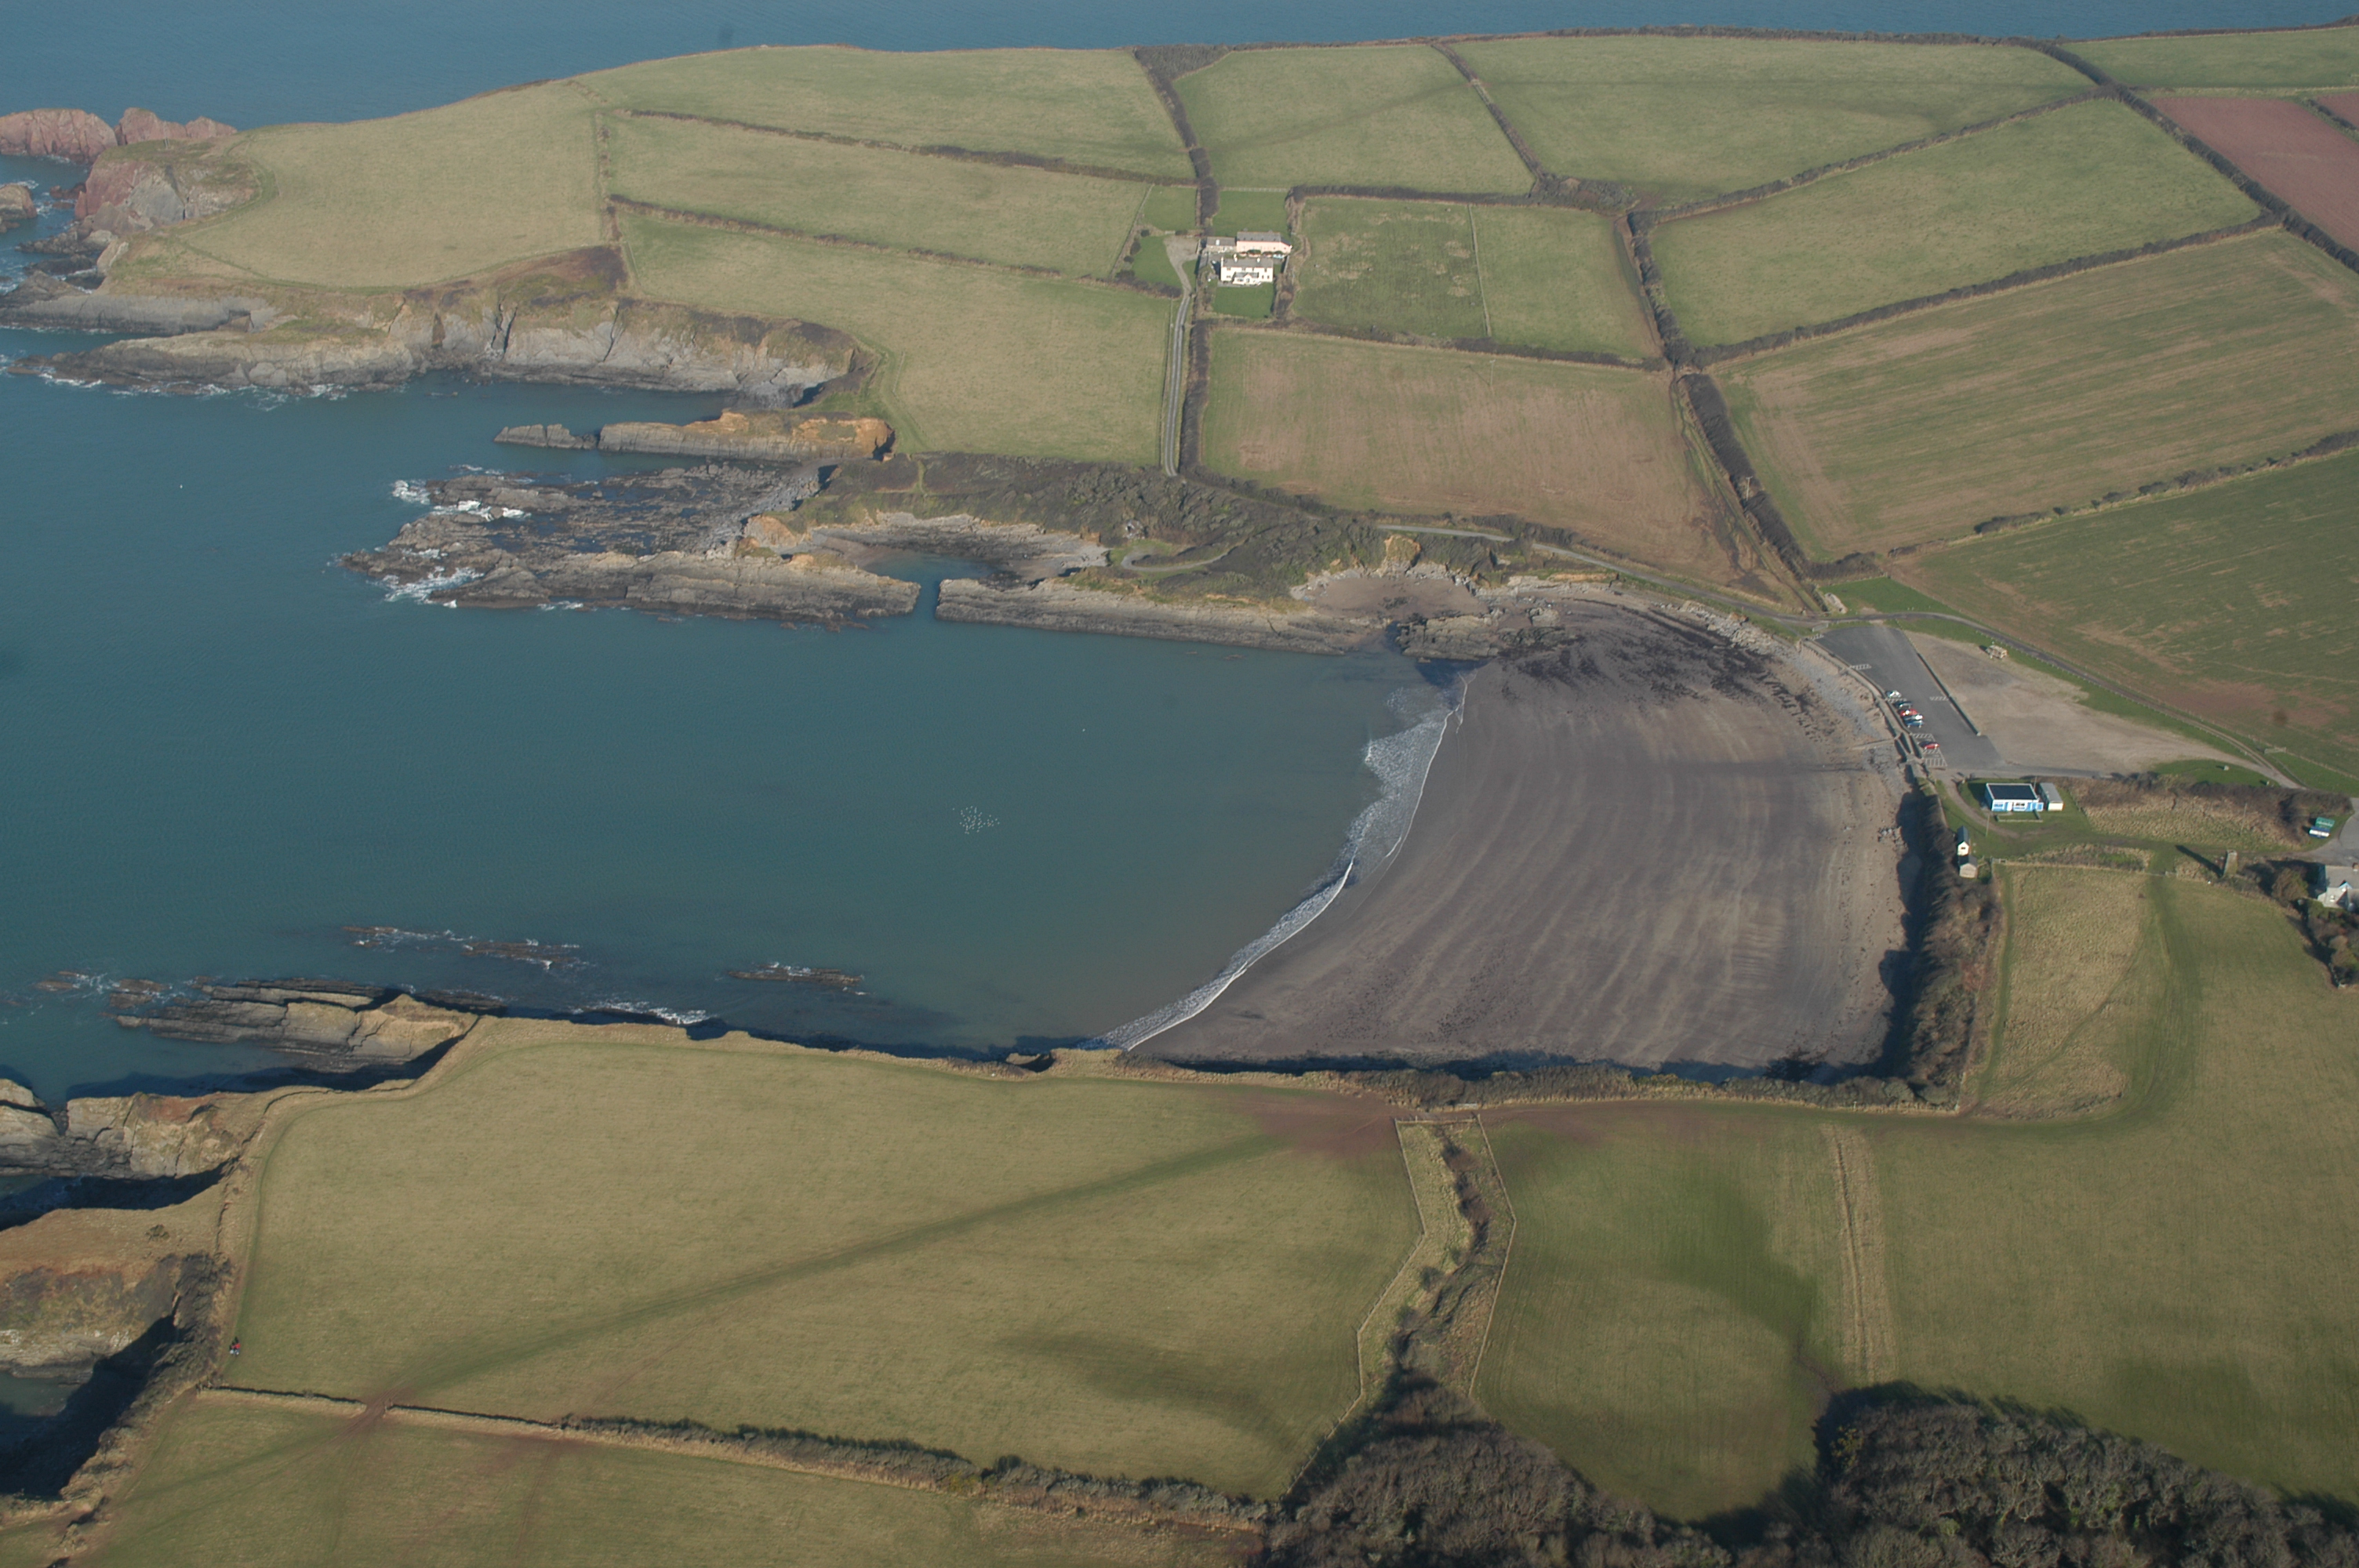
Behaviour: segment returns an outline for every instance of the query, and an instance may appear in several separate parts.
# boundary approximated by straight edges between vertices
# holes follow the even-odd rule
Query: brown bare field
[[[2318,95],[2314,102],[2349,124],[2359,124],[2359,91]]]
[[[2312,246],[2276,231],[2169,254],[1931,309],[1739,361],[1719,370],[1741,433],[1799,536],[1821,557],[1959,535],[1989,517],[2076,508],[2194,470],[2283,455],[2359,423],[2359,281]]]
[[[2034,959],[2008,964],[2004,1022],[1976,1087],[1978,1111],[2009,1118],[2086,1114],[2121,1098],[2129,1084],[2118,1050],[2125,1033],[2146,1023],[2155,988],[2134,984],[2134,967],[2153,926],[2146,877],[2131,872],[2053,869],[2007,874],[2005,889],[2009,918],[2008,956],[2035,955]]]
[[[1214,336],[1211,395],[1204,417],[1204,460],[1218,470],[1343,505],[1477,516],[1508,514],[1570,530],[1601,548],[1702,580],[1734,584],[1751,569],[1716,526],[1712,503],[1683,446],[1668,378],[1637,371],[1231,330]]]
[[[2278,99],[2196,96],[2156,98],[2158,107],[2343,244],[2359,247],[2359,142],[2298,103]]]

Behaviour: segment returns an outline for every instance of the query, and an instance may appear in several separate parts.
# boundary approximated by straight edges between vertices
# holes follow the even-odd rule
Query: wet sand
[[[1142,1044],[1142,1053],[1179,1061],[1403,1060],[1422,1063],[1579,1061],[1749,1070],[1794,1057],[1861,1064],[1881,1049],[1891,1002],[1883,974],[1904,938],[1895,823],[1901,789],[1888,747],[1862,724],[1863,706],[1832,676],[1782,647],[1745,648],[1686,614],[1603,597],[1567,609],[1581,639],[1567,648],[1484,665],[1471,677],[1458,730],[1442,744],[1409,837],[1391,863],[1344,892],[1322,917],[1242,977],[1205,1011]]]

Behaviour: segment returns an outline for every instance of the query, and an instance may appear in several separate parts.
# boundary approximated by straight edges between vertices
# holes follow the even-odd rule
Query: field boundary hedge
[[[2183,493],[2333,456],[2359,446],[2359,428],[2332,433],[2294,452],[2239,464],[2224,464],[2203,470],[2190,470],[2172,479],[2151,481],[2130,492],[2115,492],[2087,504],[2034,513],[1995,516],[1973,526],[1972,535],[1985,536],[2027,526],[2091,515],[2112,508],[2171,494]],[[1924,543],[1896,546],[1886,554],[1894,558],[1925,548]]]
[[[1201,145],[1175,85],[1176,77],[1212,63],[1228,51],[1226,46],[1169,45],[1140,47],[1131,51],[1164,107],[1181,139],[1196,179],[1198,228],[1208,227],[1217,208],[1218,191],[1208,152]]]
[[[1497,126],[1533,178],[1537,188],[1553,178],[1516,127],[1493,99],[1477,74],[1450,43],[1436,38],[1429,46],[1441,55],[1461,75],[1483,103]]]
[[[1420,347],[1545,362],[1574,363],[1641,372],[1661,372],[1668,362],[1658,358],[1637,359],[1600,351],[1547,349],[1484,338],[1444,340],[1384,329],[1310,321],[1289,316],[1273,319],[1268,324],[1240,322],[1240,330],[1279,332],[1389,345]]]

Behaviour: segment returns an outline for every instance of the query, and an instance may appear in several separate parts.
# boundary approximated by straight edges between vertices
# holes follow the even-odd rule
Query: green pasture
[[[2157,256],[1930,309],[1714,367],[1748,449],[1797,532],[1822,558],[1962,534],[1986,519],[2081,507],[2193,470],[2279,456],[2359,424],[2359,281],[2310,246],[2275,232]]]
[[[1966,612],[2012,629],[2060,655],[2145,695],[2349,774],[2359,773],[2359,629],[2351,613],[2353,583],[2359,579],[2359,454],[2343,454],[1909,558],[1906,575]]]
[[[1169,304],[1136,291],[1080,282],[1017,276],[978,266],[905,257],[777,236],[750,235],[626,215],[622,227],[637,287],[655,297],[716,309],[801,319],[849,330],[884,357],[875,388],[907,449],[991,451],[1147,464],[1155,461]]]
[[[1487,339],[1551,349],[1597,351],[1642,357],[1650,352],[1637,297],[1625,280],[1622,257],[1609,221],[1597,214],[1560,209],[1322,197],[1306,204],[1293,315],[1306,320],[1402,332],[1440,339]]]
[[[236,149],[263,174],[260,199],[200,226],[174,232],[179,244],[266,278],[334,287],[390,289],[460,278],[533,256],[600,243],[602,232],[591,101],[576,88],[558,83],[498,92],[432,110],[380,120],[273,127],[243,136]]]
[[[2347,27],[2172,38],[2132,38],[2072,43],[2066,47],[2118,80],[2134,85],[2174,88],[2278,90],[2359,86],[2359,27]]]
[[[1215,333],[1202,440],[1208,468],[1343,506],[1479,517],[1510,514],[1571,531],[1595,546],[1703,580],[1729,581],[1735,568],[1711,524],[1711,501],[1685,451],[1667,378],[1633,370],[1285,333],[1234,331]]]
[[[1598,214],[1545,207],[1483,207],[1473,210],[1484,292],[1493,336],[1501,341],[1561,351],[1593,351],[1645,359],[1655,354],[1648,322],[1610,221]]]
[[[1310,1094],[1071,1079],[1002,1081],[786,1048],[690,1045],[669,1034],[527,1026],[412,1098],[327,1103],[293,1121],[267,1158],[243,1313],[242,1383],[292,1390],[552,1421],[569,1412],[789,1428],[1132,1476],[1182,1475],[1259,1495],[1278,1493],[1357,1390],[1356,1326],[1408,1253],[1419,1229],[1387,1109]]]
[[[1148,190],[1135,183],[810,140],[697,122],[613,115],[606,123],[613,193],[663,208],[730,218],[804,232],[1086,276],[1107,276],[1114,266]]]
[[[2119,103],[2093,101],[1841,173],[1756,202],[1666,223],[1652,237],[1669,300],[1690,341],[1701,344],[1738,341],[1995,278],[2033,267],[2237,224],[2257,211],[2234,187],[2134,112]]]
[[[1518,1224],[1480,1391],[1492,1410],[1603,1484],[1689,1517],[1750,1504],[1812,1461],[1809,1422],[1824,1390],[1890,1379],[2073,1411],[2092,1423],[2149,1439],[2192,1461],[2293,1492],[2359,1493],[2359,1309],[2347,1286],[2359,1260],[2359,1062],[2350,1048],[2349,1010],[2268,903],[2181,880],[2140,878],[2122,918],[2139,923],[2126,964],[2023,938],[2011,946],[2010,985],[2050,964],[2069,968],[2061,1031],[2105,1008],[2138,1022],[2093,1043],[2125,1089],[2117,1108],[2077,1119],[2030,1121],[1840,1115],[1727,1106],[1595,1106],[1503,1113],[1490,1119]],[[2104,873],[2019,867],[2011,882]]]
[[[1474,92],[1445,58],[1421,44],[1235,50],[1179,80],[1177,87],[1200,142],[1211,156],[1213,176],[1224,185],[1288,189],[1304,185],[1380,187],[1441,192],[1522,192],[1531,178]]]
[[[1463,204],[1320,198],[1306,205],[1293,315],[1309,321],[1377,328],[1441,339],[1483,339],[1491,335],[1475,255],[1472,209]]]
[[[2080,73],[2033,50],[2011,48],[1706,38],[1498,38],[1457,47],[1544,165],[1556,174],[1624,182],[1658,206],[1743,189],[1987,121],[2085,90],[2091,85]]]
[[[1275,310],[1276,284],[1249,286],[1208,285],[1205,297],[1210,309],[1216,314],[1243,319],[1262,320],[1269,319]]]
[[[1182,281],[1172,264],[1162,236],[1150,234],[1140,241],[1133,255],[1130,271],[1132,276],[1141,281],[1159,284],[1176,290],[1182,287]]]
[[[1291,227],[1288,212],[1288,191],[1284,189],[1241,189],[1223,186],[1211,228],[1213,233],[1233,235],[1243,231],[1286,232]]]
[[[428,1426],[400,1417],[376,1422],[202,1394],[169,1416],[152,1460],[125,1495],[116,1497],[96,1551],[74,1552],[75,1561],[111,1567],[206,1563],[285,1568],[334,1562],[342,1568],[408,1568],[414,1563],[512,1568],[694,1563],[803,1568],[893,1568],[910,1563],[966,1563],[977,1568],[1085,1568],[1098,1564],[1169,1565],[1225,1561],[1213,1545],[1077,1521],[1055,1520],[929,1492],[792,1473],[720,1458]],[[36,1524],[12,1532],[38,1545],[55,1531]]]
[[[603,101],[613,105],[827,134],[904,146],[953,146],[975,151],[1009,152],[1180,180],[1193,178],[1184,146],[1142,69],[1127,52],[1020,49],[916,53],[821,46],[759,48],[639,63],[577,79]]]
[[[1151,190],[1141,211],[1140,222],[1151,227],[1174,232],[1190,232],[1196,229],[1197,190],[1193,186],[1157,186]]]

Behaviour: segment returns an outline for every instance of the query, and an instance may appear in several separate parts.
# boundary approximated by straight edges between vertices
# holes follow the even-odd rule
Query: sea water
[[[382,545],[414,511],[395,487],[469,465],[592,474],[625,460],[495,448],[501,425],[705,417],[715,400],[449,382],[339,397],[136,395],[0,375],[0,1072],[47,1094],[207,1079],[262,1063],[257,1052],[158,1041],[112,1023],[103,999],[119,980],[310,975],[487,994],[549,1011],[603,1009],[915,1049],[982,1050],[1145,1030],[1315,914],[1364,849],[1397,843],[1443,700],[1395,655],[1336,659],[934,622],[929,612],[841,632],[604,611],[456,611],[389,594],[334,564],[341,553]],[[1840,0],[1267,6],[1224,0],[1186,8],[888,0],[875,5],[422,3],[364,7],[125,0],[104,7],[13,6],[0,21],[0,109],[57,104],[261,123],[400,113],[516,81],[734,43],[837,41],[903,49],[1299,38],[1667,23],[2079,34],[2327,20],[2342,3],[1869,4]],[[860,975],[851,989],[730,978],[771,964]],[[0,331],[0,358],[57,351],[84,340]],[[0,159],[0,180],[71,181],[66,166]],[[969,568],[912,559],[894,568],[924,582]]]

